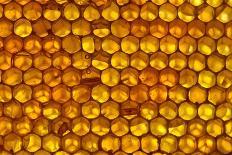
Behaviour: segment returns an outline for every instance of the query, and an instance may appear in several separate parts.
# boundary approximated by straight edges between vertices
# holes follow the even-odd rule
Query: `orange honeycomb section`
[[[0,0],[0,155],[137,155],[183,155],[187,154],[196,155],[215,155],[232,154],[232,0]]]

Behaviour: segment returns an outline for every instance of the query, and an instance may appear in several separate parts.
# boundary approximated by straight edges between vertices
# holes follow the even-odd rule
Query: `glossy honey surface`
[[[183,155],[187,154],[196,155],[215,155],[232,154],[232,0],[0,0],[0,155],[128,155]]]

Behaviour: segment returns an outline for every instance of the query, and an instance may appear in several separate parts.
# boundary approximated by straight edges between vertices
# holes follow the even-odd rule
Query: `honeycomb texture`
[[[183,155],[187,154],[196,155],[215,155],[232,154],[232,0],[0,0],[0,155],[145,155]]]

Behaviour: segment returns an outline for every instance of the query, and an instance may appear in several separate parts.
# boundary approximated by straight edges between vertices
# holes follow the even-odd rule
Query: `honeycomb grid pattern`
[[[0,155],[125,155],[129,154],[136,155],[183,155],[187,154],[196,155],[215,155],[232,154],[232,0],[0,0]]]

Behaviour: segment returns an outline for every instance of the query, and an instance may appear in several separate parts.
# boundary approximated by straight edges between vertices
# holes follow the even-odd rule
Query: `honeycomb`
[[[215,155],[232,154],[232,0],[0,0],[0,155],[137,155],[183,155],[187,154],[196,155]]]

